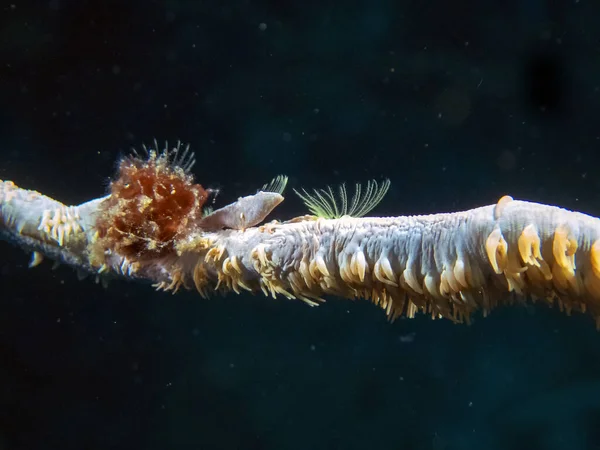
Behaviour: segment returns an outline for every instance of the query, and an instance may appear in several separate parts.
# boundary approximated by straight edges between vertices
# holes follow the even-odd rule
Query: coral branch
[[[34,253],[33,266],[39,263],[42,255],[99,275],[149,280],[161,289],[177,291],[181,287],[195,289],[204,297],[215,291],[249,292],[300,299],[313,306],[330,295],[348,298],[366,298],[381,306],[392,320],[402,314],[412,318],[417,311],[459,322],[467,320],[476,309],[486,314],[497,305],[530,298],[558,304],[565,312],[588,311],[600,325],[600,219],[560,208],[503,197],[497,204],[461,212],[412,217],[327,219],[308,216],[244,228],[248,217],[252,226],[282,200],[280,194],[250,196],[225,207],[210,220],[202,221],[202,206],[208,194],[185,169],[190,161],[167,152],[150,151],[146,159],[138,156],[123,159],[108,196],[77,206],[69,207],[36,192],[21,189],[8,181],[0,182],[0,237]]]

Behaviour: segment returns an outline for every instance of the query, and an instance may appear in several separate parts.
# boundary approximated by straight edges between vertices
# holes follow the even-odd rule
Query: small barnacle
[[[237,201],[226,206],[211,212],[203,217],[197,224],[205,231],[213,231],[225,228],[243,230],[261,223],[272,211],[276,207],[285,199],[282,194],[287,184],[288,177],[284,175],[279,175],[269,183],[265,184],[256,194],[243,197],[240,197]]]

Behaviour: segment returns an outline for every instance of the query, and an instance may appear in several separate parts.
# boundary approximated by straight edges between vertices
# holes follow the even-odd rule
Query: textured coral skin
[[[208,193],[189,175],[190,160],[165,152],[160,154],[150,151],[146,159],[136,156],[122,160],[110,195],[76,206],[66,206],[37,192],[24,190],[8,181],[0,181],[0,238],[33,252],[32,265],[40,264],[43,255],[102,277],[117,276],[150,281],[161,289],[195,288],[203,297],[215,292],[248,292],[299,299],[314,306],[329,296],[369,299],[384,309],[390,319],[422,312],[458,322],[467,321],[473,312],[481,311],[486,314],[497,306],[530,298],[557,305],[567,313],[575,311],[591,313],[600,329],[600,218],[552,206],[522,201],[504,195],[496,204],[459,212],[419,216],[378,217],[326,219],[307,216],[238,229],[238,222],[219,221],[218,226],[202,227],[202,208]],[[233,211],[241,214],[248,211],[246,203],[237,201]]]
[[[194,223],[201,218],[202,208],[208,197],[207,191],[200,184],[195,184],[192,176],[180,167],[170,163],[169,154],[150,152],[147,159],[136,156],[126,157],[120,162],[115,180],[110,185],[110,196],[102,205],[97,223],[98,239],[101,248],[121,255],[127,258],[142,261],[162,257],[173,252],[175,242],[189,232]]]

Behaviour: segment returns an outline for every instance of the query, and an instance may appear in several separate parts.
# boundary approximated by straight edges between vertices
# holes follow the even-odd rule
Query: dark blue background
[[[393,188],[373,214],[394,215],[452,211],[493,203],[503,194],[600,215],[597,149],[600,144],[600,4],[590,1],[511,0],[504,2],[421,0],[305,1],[13,1],[0,7],[0,176],[73,205],[104,194],[118,156],[153,138],[190,141],[199,160],[194,172],[203,186],[222,187],[221,204],[252,192],[279,173],[289,174],[291,187],[312,187],[390,177]],[[89,281],[79,282],[70,268],[51,269],[50,262],[28,271],[26,254],[0,243],[0,449],[435,449],[600,449],[600,338],[589,316],[566,317],[556,309],[527,305],[501,309],[467,327],[421,317],[388,324],[382,311],[366,302],[351,302],[333,298],[317,309],[283,299],[231,295],[206,301],[192,292],[171,296],[141,285],[115,281],[106,289]],[[278,219],[303,214],[306,210],[292,192],[274,214]]]

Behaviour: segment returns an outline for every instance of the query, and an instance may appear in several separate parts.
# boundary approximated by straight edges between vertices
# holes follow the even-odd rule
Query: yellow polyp
[[[442,272],[446,274],[446,280],[453,292],[457,292],[461,291],[463,287],[457,279],[453,270],[446,268],[444,268]]]
[[[152,284],[152,286],[156,291],[160,291],[164,289],[167,285],[167,283],[163,281],[159,283],[156,283]]]
[[[591,265],[593,269],[593,273],[595,277],[600,279],[600,238],[592,244],[590,251],[590,257]]]
[[[493,269],[497,274],[501,274],[506,266],[507,244],[501,232],[500,228],[495,228],[488,237],[485,245],[488,258]]]
[[[295,296],[291,293],[286,290],[278,281],[272,280],[271,281],[271,285],[274,291],[282,295],[288,299],[291,300],[295,299]]]
[[[539,269],[543,275],[546,280],[548,281],[552,280],[552,272],[549,265],[543,260],[540,261],[540,264]]]
[[[561,292],[567,292],[569,287],[567,279],[567,272],[559,265],[557,264],[552,267],[553,281],[556,288]]]
[[[309,290],[313,290],[315,284],[309,270],[309,267],[305,259],[302,259],[298,270],[304,281]]]
[[[388,258],[387,254],[382,254],[378,261],[379,266],[382,273],[382,277],[386,278],[387,280],[397,286],[396,277],[394,273],[389,259]]]
[[[228,278],[228,287],[233,290],[236,294],[240,294],[241,290],[240,292],[239,286],[232,278]]]
[[[315,259],[312,259],[309,264],[308,267],[309,273],[311,278],[317,281],[317,282],[323,278],[320,273]],[[342,268],[340,265],[340,270],[341,272]]]
[[[574,273],[576,274],[572,277],[567,279],[572,291],[573,291],[576,296],[580,296],[583,291],[583,281],[580,273]]]
[[[243,273],[242,272],[241,267],[240,268],[238,257],[234,255],[233,255],[230,257],[230,261],[231,265],[235,271],[239,274]]]
[[[523,294],[523,290],[524,284],[521,278],[516,274],[518,276],[511,276],[507,275],[506,278],[508,285],[508,291],[511,292],[515,291],[519,294]]]
[[[411,269],[411,268],[408,267],[403,271],[402,276],[406,284],[414,291],[420,294],[423,294],[423,290],[418,281],[415,275]]]
[[[406,310],[406,316],[411,319],[415,317],[415,315],[418,310],[417,306],[412,302],[412,299],[408,299],[408,302]]]
[[[507,258],[508,260],[508,246],[506,240],[501,236],[500,240],[498,243],[496,255],[497,257],[498,267],[502,270],[506,267],[508,263]]]
[[[266,296],[270,295],[273,299],[277,299],[276,294],[277,294],[270,280],[266,278],[262,277],[264,278],[261,278],[261,284],[264,285],[262,289]]]
[[[196,288],[199,293],[203,298],[207,297],[208,276],[204,265],[198,262],[194,268],[193,276],[193,280]]]
[[[229,269],[229,258],[225,258],[221,265],[221,272],[225,275],[229,275],[230,270]]]
[[[522,265],[519,256],[518,252],[512,251],[507,254],[505,272],[509,272],[515,274],[525,273],[530,266],[526,265]]]
[[[508,195],[503,195],[498,201],[494,209],[494,219],[497,220],[500,218],[507,204],[513,201],[512,197]]]
[[[455,263],[453,270],[453,274],[455,278],[458,282],[464,288],[468,288],[469,284],[467,280],[466,269],[465,263],[462,258],[458,258]]]
[[[367,265],[365,256],[362,250],[358,250],[352,255],[351,264],[352,274],[358,276],[358,280],[360,283],[364,282],[366,270],[367,270]]]
[[[468,287],[472,289],[477,288],[484,282],[484,278],[480,268],[476,265],[472,266],[468,259],[464,257],[463,262],[465,265],[465,271],[464,271]]]
[[[385,309],[386,316],[389,318],[391,317],[394,307],[394,299],[390,297],[388,300],[387,306]]]
[[[348,262],[346,267],[348,274],[352,279],[354,281],[358,282],[358,274],[356,266],[356,255],[355,253],[348,257],[349,262]]]
[[[294,294],[297,296],[302,294],[304,290],[302,283],[301,277],[298,273],[294,272],[292,272],[287,275],[287,279]]]
[[[370,296],[371,298],[373,303],[379,306],[383,306],[384,298],[381,296],[379,291],[374,287],[371,289]]]
[[[577,242],[571,237],[568,229],[563,226],[559,226],[555,231],[552,246],[553,255],[557,264],[563,269],[566,270],[569,275],[574,276],[575,264],[575,254],[577,247]]]
[[[398,287],[398,285],[395,281],[388,279],[388,273],[384,269],[386,262],[391,272],[391,267],[387,258],[381,257],[375,264],[373,270],[373,274],[377,280],[383,283],[391,286]]]
[[[344,282],[348,284],[352,284],[354,281],[350,268],[350,264],[345,261],[339,265],[339,273],[340,277]],[[316,262],[315,265],[316,267]]]
[[[429,293],[433,298],[439,299],[443,298],[439,293],[434,277],[430,274],[426,274],[424,278],[424,286]]]
[[[315,258],[315,261],[320,272],[325,276],[329,277],[330,275],[329,271],[323,257],[321,255],[317,254]]]
[[[447,269],[444,269],[441,274],[440,277],[440,287],[439,289],[442,296],[447,296],[452,293],[452,289],[448,281],[448,273]]]
[[[374,266],[373,271],[373,275],[377,281],[378,281],[385,284],[387,280],[385,278],[382,274],[381,272],[380,265],[379,261],[377,261]]]
[[[267,297],[269,296],[269,292],[267,289],[266,281],[265,280],[261,278],[259,281],[259,284],[262,291],[265,296]]]
[[[172,295],[173,294],[177,293],[182,286],[184,286],[185,281],[183,272],[180,267],[177,266],[171,269],[170,273],[171,283],[163,283],[162,289],[165,291],[172,291]]]
[[[395,320],[403,314],[405,305],[406,303],[406,296],[402,294],[402,297],[395,299],[395,300],[392,306],[391,316],[390,317],[390,321],[394,321]]]
[[[518,240],[518,245],[519,253],[524,263],[529,265],[538,266],[540,265],[539,260],[542,260],[540,248],[540,238],[533,224],[528,224],[523,230]]]
[[[226,284],[226,279],[223,273],[221,272],[217,272],[217,282],[214,289],[215,291],[221,288],[221,286]]]
[[[251,252],[251,256],[253,260],[256,270],[259,271],[261,267],[268,265],[268,260],[266,250],[266,246],[263,244],[258,244]]]
[[[296,297],[297,298],[305,303],[309,306],[314,307],[319,305],[319,302],[312,299],[312,298],[299,294],[297,294]],[[322,299],[317,299],[320,301],[322,301]]]
[[[206,254],[204,258],[205,263],[209,263],[212,261],[216,261],[220,252],[218,248],[216,247],[212,247]]]
[[[388,308],[391,303],[391,298],[389,298],[386,290],[385,289],[381,289],[379,293],[381,301],[381,306],[387,313]]]

